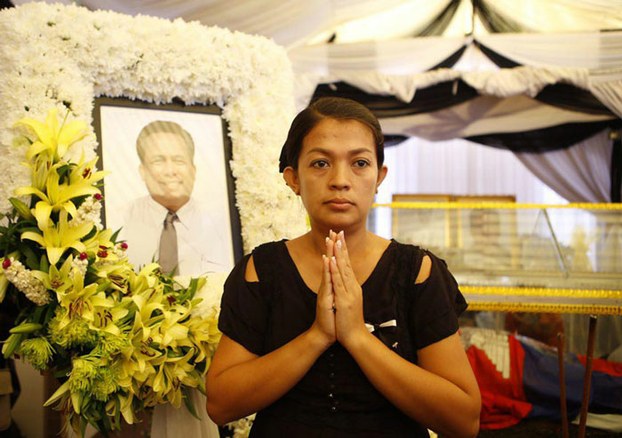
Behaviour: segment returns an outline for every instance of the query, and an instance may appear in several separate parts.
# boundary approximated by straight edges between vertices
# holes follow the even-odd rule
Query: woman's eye
[[[312,163],[312,166],[316,168],[325,168],[328,166],[328,162],[324,160],[317,160]]]
[[[369,166],[370,163],[366,160],[360,159],[361,160],[357,160],[354,162],[354,166],[359,168],[363,168],[364,167]]]

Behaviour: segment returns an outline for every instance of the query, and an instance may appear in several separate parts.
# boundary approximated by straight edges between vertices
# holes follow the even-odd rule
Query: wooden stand
[[[580,438],[584,438],[586,431],[586,425],[589,402],[591,385],[592,365],[594,346],[596,327],[597,317],[594,315],[590,315],[589,322],[588,343],[586,355],[586,364],[584,377],[583,394],[580,416],[578,436]]]
[[[559,373],[560,395],[560,405],[562,428],[562,438],[568,438],[569,436],[568,422],[566,389],[564,359],[564,334],[560,332],[557,335],[558,359]]]

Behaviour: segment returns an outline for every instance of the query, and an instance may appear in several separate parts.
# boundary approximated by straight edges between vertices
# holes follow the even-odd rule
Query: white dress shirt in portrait
[[[177,236],[178,254],[178,276],[196,276],[214,272],[230,271],[234,264],[230,224],[219,218],[228,217],[220,212],[210,212],[208,205],[192,199],[176,212],[178,220],[174,224]],[[126,240],[128,247],[127,253],[129,259],[137,269],[146,264],[158,259],[160,237],[168,210],[148,196],[132,201],[124,215],[124,224],[119,235],[120,239]]]

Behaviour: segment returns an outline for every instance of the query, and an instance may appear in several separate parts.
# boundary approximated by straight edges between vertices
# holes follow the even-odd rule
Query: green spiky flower
[[[37,370],[42,371],[46,369],[54,351],[49,341],[44,337],[37,337],[35,338],[27,339],[22,342],[20,346],[20,352],[24,357],[24,359],[32,365]]]

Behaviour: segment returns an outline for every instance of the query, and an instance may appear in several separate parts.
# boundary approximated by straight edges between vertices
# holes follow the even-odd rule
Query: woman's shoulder
[[[425,282],[429,277],[431,272],[433,260],[439,260],[432,252],[417,245],[408,243],[403,243],[393,239],[392,240],[396,247],[398,254],[398,261],[417,274],[413,275],[415,284],[420,284]]]
[[[252,250],[251,255],[252,257],[256,254],[260,254],[273,252],[278,250],[285,245],[285,242],[287,242],[287,239],[281,239],[283,240],[272,241],[263,243],[257,246]]]
[[[284,255],[286,239],[281,239],[283,240],[267,242],[255,247],[248,257],[248,262],[246,263],[245,276],[246,281],[259,281],[259,278],[266,279],[271,277],[271,272],[273,267]]]

